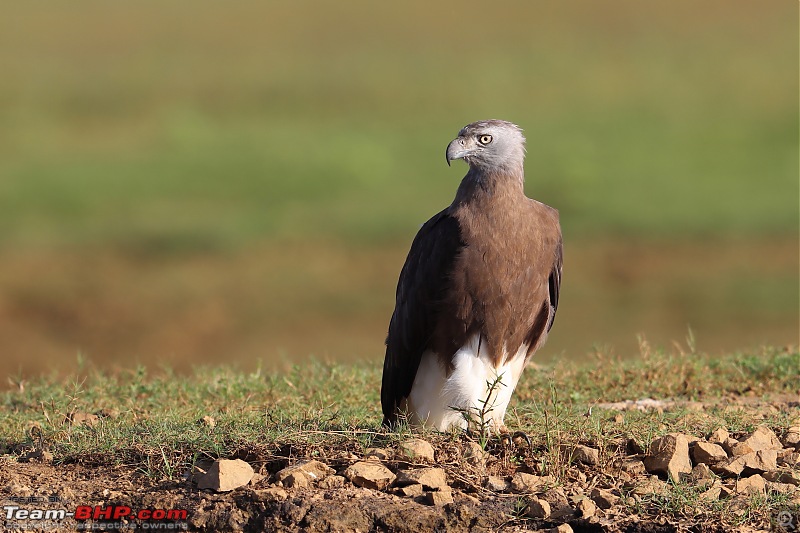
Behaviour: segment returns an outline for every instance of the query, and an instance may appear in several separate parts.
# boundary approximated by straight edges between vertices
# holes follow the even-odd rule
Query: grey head
[[[452,160],[463,159],[474,170],[485,173],[509,172],[514,173],[522,173],[525,151],[525,139],[519,126],[503,120],[486,120],[472,123],[464,127],[455,139],[449,143],[446,152],[448,166]]]

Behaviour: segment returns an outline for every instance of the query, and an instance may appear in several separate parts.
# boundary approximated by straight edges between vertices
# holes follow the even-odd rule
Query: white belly
[[[480,346],[480,336],[476,334],[453,356],[454,371],[448,376],[436,353],[428,351],[423,354],[408,400],[408,409],[411,423],[424,425],[440,431],[445,431],[454,426],[466,429],[468,424],[464,414],[458,410],[466,410],[474,422],[479,422],[479,413],[483,410],[485,420],[495,432],[504,427],[503,421],[509,401],[524,368],[527,346],[521,346],[512,357],[499,367],[493,365],[484,345]],[[496,385],[490,391],[490,385],[496,381]]]

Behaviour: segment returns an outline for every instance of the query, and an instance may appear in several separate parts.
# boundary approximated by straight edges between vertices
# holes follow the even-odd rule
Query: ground
[[[477,429],[470,434],[411,433],[407,428],[392,433],[381,429],[374,394],[361,388],[379,376],[377,367],[317,367],[282,376],[242,376],[217,370],[177,387],[175,378],[118,377],[88,378],[81,388],[50,383],[28,384],[4,395],[0,489],[6,512],[0,521],[6,530],[33,523],[10,515],[9,504],[29,511],[37,507],[75,511],[78,506],[126,506],[132,509],[187,510],[185,520],[160,524],[184,525],[191,531],[536,531],[569,525],[573,531],[612,532],[655,531],[793,531],[800,519],[800,443],[799,352],[792,348],[737,355],[713,362],[701,356],[651,354],[636,362],[607,362],[577,370],[532,369],[507,423],[529,433],[531,447],[522,439],[498,439]],[[230,492],[197,488],[204,471],[218,458],[243,460],[255,470]],[[694,469],[673,479],[654,465],[655,441],[673,438],[687,442]],[[716,441],[726,450],[714,461],[695,454],[698,444]],[[734,475],[729,464],[742,457],[773,460],[773,467],[752,463]],[[412,438],[433,444],[433,460],[406,448]],[[382,469],[390,478],[353,475],[355,464]],[[637,400],[646,385],[671,392],[662,399]],[[53,522],[51,530],[74,530],[75,521]],[[106,406],[113,393],[121,403],[89,412],[88,406]],[[666,454],[669,464],[679,464],[679,451]],[[431,475],[417,484],[411,477],[422,472]],[[258,394],[261,398],[253,409],[246,407]],[[120,396],[124,392],[134,401],[126,405]],[[757,443],[751,435],[768,436]]]

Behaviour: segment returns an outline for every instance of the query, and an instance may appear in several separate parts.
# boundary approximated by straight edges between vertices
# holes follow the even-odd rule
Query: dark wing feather
[[[558,305],[562,275],[563,257],[563,247],[561,237],[559,237],[555,254],[555,260],[550,274],[548,279],[550,302],[551,311],[550,316],[550,321],[547,328],[549,332],[554,322],[556,312]]]
[[[385,425],[391,425],[396,421],[397,411],[403,401],[410,393],[423,353],[427,348],[432,338],[441,306],[449,287],[450,275],[455,259],[463,246],[458,221],[445,210],[436,215],[423,225],[414,240],[399,278],[396,295],[396,306],[390,322],[387,340],[381,391],[381,400]]]

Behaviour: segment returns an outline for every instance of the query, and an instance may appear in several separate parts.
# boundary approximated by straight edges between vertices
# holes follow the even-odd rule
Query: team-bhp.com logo
[[[188,511],[184,509],[136,509],[123,505],[93,506],[77,506],[73,512],[63,509],[24,508],[18,505],[3,505],[6,528],[14,530],[45,530],[65,525],[65,521],[74,521],[73,529],[90,531],[97,530],[176,530],[187,530]]]

